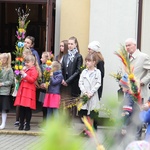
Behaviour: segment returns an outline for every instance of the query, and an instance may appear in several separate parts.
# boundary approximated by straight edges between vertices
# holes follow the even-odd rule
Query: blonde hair
[[[23,53],[26,55],[31,55],[32,53],[30,48],[25,48],[24,46]]]
[[[51,59],[51,55],[50,52],[44,52],[43,51],[42,56],[43,54],[46,60]]]
[[[2,53],[1,56],[1,58],[6,58],[7,59],[6,66],[5,65],[6,69],[12,68],[11,67],[11,54],[9,53]]]
[[[34,62],[34,64],[38,72],[38,77],[40,78],[42,75],[41,70],[37,61],[35,57],[36,56],[30,55],[29,55],[25,57],[24,60],[26,62],[30,61]]]
[[[53,61],[52,64],[52,68],[56,68],[56,71],[61,69],[61,64],[57,61]]]

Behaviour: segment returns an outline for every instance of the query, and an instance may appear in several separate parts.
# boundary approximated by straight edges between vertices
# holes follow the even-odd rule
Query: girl
[[[65,86],[66,90],[66,97],[70,98],[73,97],[78,97],[80,94],[80,90],[78,86],[78,84],[80,73],[80,67],[82,66],[83,60],[82,56],[79,52],[79,47],[78,42],[76,37],[70,37],[68,41],[68,54],[64,55],[62,63],[62,72],[64,80],[63,79],[62,85]]]
[[[40,77],[41,73],[37,63],[36,62],[36,58],[32,55],[27,55],[24,60],[25,64],[25,70],[20,71],[22,78],[18,91],[15,101],[14,106],[20,106],[20,124],[18,130],[23,130],[23,129],[27,131],[30,130],[30,122],[32,114],[32,109],[36,110],[36,87],[35,83],[38,77]],[[24,121],[26,118],[26,125],[24,129]]]
[[[24,44],[25,49],[26,48],[30,48],[32,53],[36,58],[39,65],[40,65],[40,58],[38,53],[34,48],[35,42],[35,38],[31,36],[27,36],[25,39]]]
[[[60,51],[58,55],[57,55],[55,60],[59,62],[60,63],[62,63],[63,57],[66,53],[67,55],[68,47],[68,41],[66,40],[64,40],[60,42]]]
[[[42,103],[42,107],[43,117],[43,122],[46,118],[47,114],[47,108],[43,107],[44,97],[45,99],[46,90],[44,86],[45,81],[44,80],[43,73],[46,68],[46,61],[50,59],[50,52],[43,52],[42,55],[41,60],[42,64],[40,66],[42,73],[42,79],[40,83],[40,87],[39,85],[40,91],[39,100],[38,101]]]
[[[24,47],[23,51],[22,55],[23,53],[23,57],[24,59],[27,55],[31,55],[32,53],[31,49],[29,48]]]
[[[98,62],[96,67],[98,68],[96,69],[99,69],[101,73],[101,85],[99,89],[98,90],[98,95],[100,100],[102,96],[103,86],[103,80],[105,71],[104,66],[104,59],[101,53],[100,48],[100,43],[97,41],[91,41],[93,42],[89,43],[88,48],[88,53],[95,53],[97,57],[97,62]],[[94,120],[94,127],[97,131],[97,122],[98,121]]]
[[[81,95],[87,95],[89,99],[86,104],[82,106],[82,110],[85,110],[80,112],[85,112],[82,114],[83,113],[79,113],[80,116],[87,116],[87,119],[91,125],[92,127],[93,125],[93,119],[96,117],[97,113],[93,110],[98,109],[99,109],[99,105],[98,90],[101,85],[101,75],[100,70],[96,68],[97,61],[96,60],[96,55],[94,54],[88,54],[85,59],[87,69],[84,69],[81,74],[79,81],[79,86],[81,91]],[[88,134],[88,131],[86,130],[83,131],[84,134]]]
[[[61,66],[59,62],[55,61],[53,61],[52,65],[53,75],[50,79],[50,86],[48,88],[48,92],[45,97],[44,101],[44,105],[42,106],[47,107],[47,118],[52,115],[52,113],[58,116],[58,109],[60,105],[60,88],[63,78],[61,70]]]
[[[15,127],[19,126],[19,106],[16,106],[16,122],[14,124]],[[23,53],[23,58],[25,58],[27,56],[32,54],[31,50],[29,49],[31,48],[25,48],[24,46]],[[12,95],[12,96],[16,97],[16,94],[15,93],[17,93],[17,90],[15,91],[14,92]],[[24,62],[23,65],[25,65]],[[15,82],[17,82],[16,80]],[[24,69],[25,69],[25,68],[24,67]]]
[[[2,53],[0,56],[1,71],[0,72],[0,105],[2,112],[2,122],[0,126],[0,129],[4,129],[5,127],[7,116],[7,114],[10,108],[10,95],[11,85],[12,85],[14,80],[14,76],[13,71],[11,67],[11,54],[9,53]]]

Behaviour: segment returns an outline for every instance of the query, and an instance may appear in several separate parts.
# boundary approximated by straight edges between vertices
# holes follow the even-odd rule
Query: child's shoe
[[[24,128],[23,124],[22,126],[21,124],[18,129],[19,130],[23,130]]]
[[[16,121],[14,124],[15,127],[18,127],[19,125],[19,121]]]
[[[5,127],[5,125],[0,125],[0,130],[3,130]]]
[[[25,131],[29,131],[30,129],[30,125],[26,124],[25,128],[24,129]]]

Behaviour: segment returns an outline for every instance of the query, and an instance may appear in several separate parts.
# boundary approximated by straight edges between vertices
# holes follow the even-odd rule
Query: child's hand
[[[142,109],[146,111],[149,109],[149,105],[150,104],[146,103],[142,105]]]
[[[63,80],[62,81],[62,85],[67,86],[69,85]]]
[[[25,73],[22,69],[20,72],[21,75],[24,75]]]
[[[50,72],[50,76],[52,77],[53,76],[53,72]]]
[[[41,89],[45,89],[45,86],[43,82],[41,85],[40,83],[40,87]]]
[[[94,94],[88,93],[87,94],[88,98],[91,98],[93,95]]]

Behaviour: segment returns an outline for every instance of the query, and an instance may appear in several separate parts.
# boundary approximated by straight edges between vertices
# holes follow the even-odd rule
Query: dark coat
[[[38,53],[34,48],[30,48],[32,53],[36,58],[39,65],[40,65],[40,58]]]
[[[62,71],[63,77],[67,84],[71,86],[71,95],[75,97],[79,96],[81,92],[80,91],[78,84],[79,79],[81,70],[80,67],[81,67],[83,63],[83,59],[81,54],[77,53],[76,52],[73,62],[70,61],[68,65],[68,68],[67,66],[68,54],[64,55],[62,63]],[[69,74],[66,74],[67,73]]]
[[[53,73],[53,75],[50,80],[50,85],[48,89],[48,93],[53,94],[60,94],[60,87],[63,79],[62,72],[61,71],[57,71]]]
[[[99,69],[101,73],[101,85],[99,89],[98,88],[98,92],[99,100],[102,96],[103,86],[103,80],[105,73],[104,65],[104,61],[99,61],[97,65],[97,69]]]

